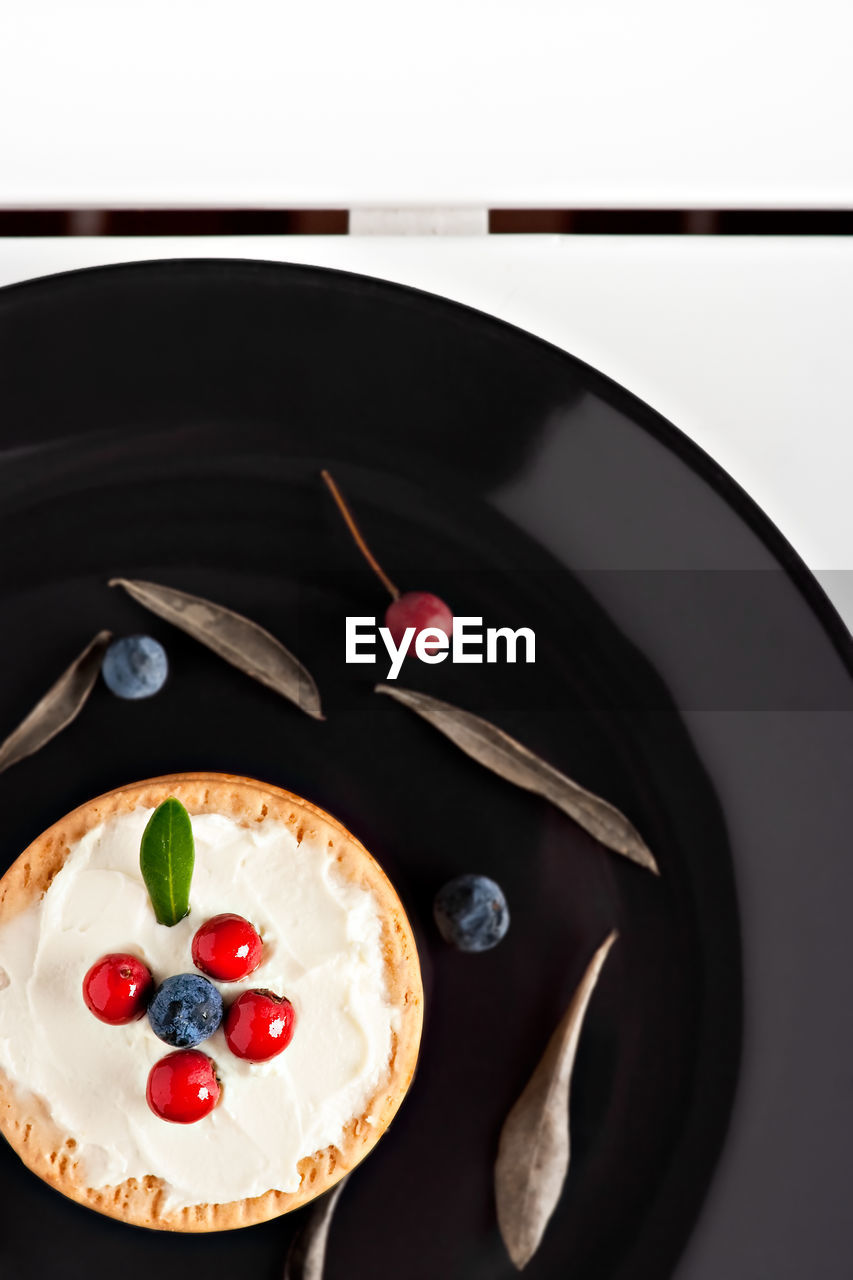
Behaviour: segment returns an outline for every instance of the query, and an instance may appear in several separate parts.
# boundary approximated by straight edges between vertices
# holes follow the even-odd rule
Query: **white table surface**
[[[340,267],[417,286],[478,307],[538,334],[604,371],[663,413],[712,456],[753,496],[816,573],[848,625],[853,624],[853,507],[849,494],[853,469],[853,385],[849,377],[850,335],[853,331],[853,240],[808,238],[492,236],[456,238],[289,237],[77,238],[0,240],[0,283],[101,263],[176,256],[253,257]]]
[[[434,0],[427,6],[405,6],[393,0],[299,4],[289,0],[206,0],[148,0],[144,6],[104,0],[29,0],[2,6],[0,29],[0,206],[202,205],[351,207],[401,204],[575,207],[848,206],[853,205],[853,150],[847,143],[853,107],[853,6],[846,0],[720,0],[704,5],[676,0]]]

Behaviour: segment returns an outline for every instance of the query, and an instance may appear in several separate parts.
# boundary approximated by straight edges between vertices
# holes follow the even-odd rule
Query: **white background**
[[[853,167],[849,142],[853,8],[847,0],[712,0],[434,0],[417,6],[393,0],[299,3],[288,0],[156,0],[118,5],[114,0],[7,0],[0,8],[0,203],[300,205],[451,204],[573,206],[853,205]]]

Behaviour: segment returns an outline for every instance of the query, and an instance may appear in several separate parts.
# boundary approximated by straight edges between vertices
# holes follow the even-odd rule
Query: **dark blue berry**
[[[191,1048],[203,1041],[217,1030],[222,1020],[223,1012],[222,998],[217,988],[206,979],[197,974],[185,973],[167,978],[158,989],[148,1009],[148,1017],[153,1032],[164,1042],[177,1048]]]
[[[509,913],[505,897],[500,887],[488,877],[474,874],[465,874],[450,880],[439,890],[434,902],[434,914],[437,926],[444,940],[463,951],[476,952],[492,948],[502,940],[509,926]]]
[[[102,662],[102,672],[104,680],[111,692],[124,699],[139,699],[155,695],[162,687],[168,675],[168,663],[165,651],[156,639],[143,635],[133,635],[114,640],[107,649]]]

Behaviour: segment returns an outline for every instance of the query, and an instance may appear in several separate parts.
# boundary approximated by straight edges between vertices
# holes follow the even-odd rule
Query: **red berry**
[[[221,981],[236,981],[245,977],[256,969],[261,962],[263,947],[261,938],[249,921],[236,914],[224,913],[211,918],[198,929],[192,941],[192,956],[194,964],[207,975]]]
[[[241,994],[228,1010],[224,1023],[225,1038],[234,1056],[253,1062],[266,1061],[284,1050],[291,1041],[294,1029],[295,1013],[293,1006],[288,999],[263,990],[250,990]]]
[[[399,648],[408,627],[415,627],[415,633],[411,638],[407,651],[408,655],[414,653],[418,633],[425,629],[438,630],[449,638],[452,634],[453,614],[447,605],[438,597],[430,593],[414,591],[402,594],[391,603],[386,611],[385,621],[395,643]],[[429,643],[425,645],[427,652],[435,652],[435,645]]]
[[[91,1012],[100,1020],[111,1025],[122,1025],[138,1019],[143,1015],[154,987],[152,975],[146,965],[135,956],[125,953],[112,953],[101,958],[86,973],[82,986],[84,1001]]]
[[[146,1091],[147,1104],[157,1116],[172,1123],[189,1124],[199,1120],[211,1112],[218,1102],[221,1090],[211,1059],[197,1049],[182,1049],[169,1054],[155,1063],[149,1073]]]

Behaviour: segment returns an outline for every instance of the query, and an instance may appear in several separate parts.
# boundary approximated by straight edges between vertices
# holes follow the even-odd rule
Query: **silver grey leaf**
[[[145,581],[117,578],[110,581],[109,586],[120,586],[134,599],[154,614],[175,625],[241,671],[291,701],[315,719],[323,719],[318,689],[311,675],[298,659],[267,631],[249,619],[219,604],[170,587]]]
[[[422,717],[455,743],[462,751],[501,777],[519,787],[539,795],[567,814],[602,844],[658,875],[658,868],[652,853],[629,819],[610,803],[585,789],[491,723],[471,713],[427,695],[387,684],[375,686],[375,691],[390,696]]]
[[[612,932],[594,955],[565,1014],[555,1030],[536,1069],[502,1127],[495,1170],[495,1188],[499,1229],[512,1261],[519,1270],[523,1269],[537,1250],[561,1194],[569,1165],[570,1152],[569,1121],[570,1083],[584,1017],[603,964],[618,934]]]
[[[25,718],[0,746],[0,772],[39,750],[76,718],[89,696],[99,673],[103,654],[112,637],[109,631],[100,631],[50,688]]]
[[[292,1243],[286,1259],[283,1280],[323,1280],[327,1242],[331,1221],[341,1194],[350,1175],[348,1174],[336,1184],[334,1188],[313,1203],[307,1221]]]

